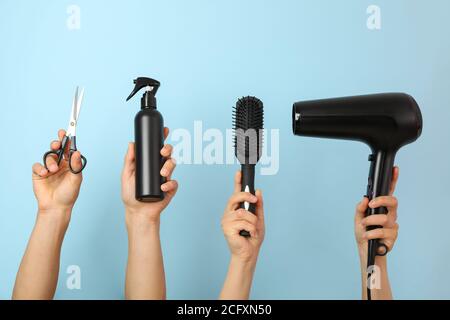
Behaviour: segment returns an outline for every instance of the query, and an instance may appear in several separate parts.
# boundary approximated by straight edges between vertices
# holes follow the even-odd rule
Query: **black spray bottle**
[[[164,138],[164,126],[162,114],[156,110],[156,97],[155,96],[161,82],[150,78],[140,77],[134,80],[135,87],[127,99],[127,101],[135,95],[140,89],[146,88],[141,100],[141,110],[135,115],[135,152],[136,174],[136,185],[135,196],[138,201],[147,202],[156,202],[164,199],[164,193],[161,189],[161,185],[165,182],[165,178],[160,175],[160,171],[164,163],[164,160],[160,153],[163,146]]]

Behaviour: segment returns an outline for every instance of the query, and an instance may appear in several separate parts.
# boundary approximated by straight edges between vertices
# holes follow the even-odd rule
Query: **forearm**
[[[219,299],[226,300],[247,300],[249,297],[254,273],[256,265],[256,258],[246,261],[241,260],[232,256],[230,262],[228,271]]]
[[[375,271],[378,271],[379,283],[379,288],[371,288],[371,300],[392,300],[393,298],[390,284],[388,275],[387,264],[387,256],[377,256],[375,260],[375,264],[377,267]],[[362,299],[367,301],[367,253],[360,249],[361,282],[362,284]]]
[[[127,213],[127,224],[129,245],[128,260],[126,275],[125,294],[126,299],[166,299],[165,277],[159,230],[160,226],[159,221],[149,221],[147,217],[137,215],[133,216]]]
[[[71,210],[58,210],[58,212],[38,212],[36,223],[33,230],[24,255],[17,275],[12,298],[15,299],[52,299],[56,289],[59,270],[61,246],[70,220]]]

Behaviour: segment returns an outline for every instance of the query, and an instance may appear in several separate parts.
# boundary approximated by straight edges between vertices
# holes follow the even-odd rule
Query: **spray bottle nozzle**
[[[160,85],[160,82],[154,79],[149,78],[145,77],[139,77],[133,81],[135,85],[133,90],[127,98],[126,101],[132,98],[137,92],[143,88],[146,88],[145,92],[142,97],[141,102],[141,108],[147,108],[151,107],[156,108],[156,100],[155,96]]]

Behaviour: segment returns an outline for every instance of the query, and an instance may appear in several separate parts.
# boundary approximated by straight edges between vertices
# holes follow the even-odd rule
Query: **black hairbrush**
[[[235,154],[241,164],[241,170],[242,174],[241,181],[241,191],[249,192],[255,194],[254,182],[255,174],[255,166],[261,156],[263,138],[262,134],[263,124],[263,103],[256,97],[247,96],[242,98],[237,101],[233,114],[234,130],[234,140]],[[240,207],[249,211],[255,214],[255,205],[247,202],[243,202]],[[249,231],[243,230],[239,232],[241,236],[250,237]]]

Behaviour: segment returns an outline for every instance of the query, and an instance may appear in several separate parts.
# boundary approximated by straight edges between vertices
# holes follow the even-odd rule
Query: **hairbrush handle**
[[[255,164],[241,164],[241,192],[248,192],[255,195],[254,181],[255,177]],[[254,214],[255,214],[255,204],[247,202],[240,203],[240,208],[242,208]],[[250,233],[245,230],[241,230],[239,234],[245,237],[250,237]]]

